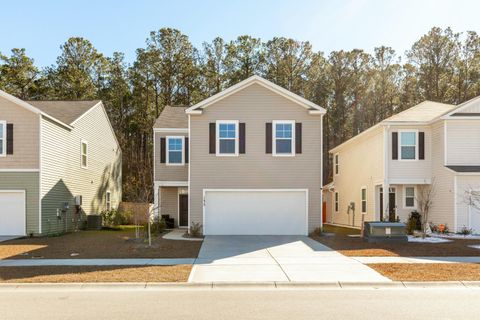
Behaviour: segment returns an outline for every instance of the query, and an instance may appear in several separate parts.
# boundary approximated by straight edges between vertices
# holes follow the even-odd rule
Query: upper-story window
[[[338,175],[339,173],[339,155],[338,153],[334,155],[334,169],[335,175]]]
[[[0,156],[5,156],[6,154],[6,121],[1,121],[0,119]]]
[[[294,147],[295,143],[295,131],[294,129],[295,125],[295,121],[273,121],[273,136],[274,140],[273,147],[273,155],[280,156],[290,156],[295,155],[295,151]]]
[[[418,159],[417,135],[417,131],[401,131],[399,132],[400,136],[400,142],[399,147],[400,159],[403,160],[414,160]]]
[[[184,158],[183,154],[184,146],[183,148],[184,142],[184,137],[182,136],[168,136],[167,139],[167,152],[166,163],[169,165],[183,165],[184,163]]]
[[[217,121],[217,132],[218,132],[216,144],[216,151],[217,156],[238,156],[239,150],[238,138],[239,134],[238,135],[239,129],[238,131],[239,122],[235,120],[230,121]]]
[[[81,142],[81,167],[83,168],[87,168],[88,166],[88,142],[83,140]]]

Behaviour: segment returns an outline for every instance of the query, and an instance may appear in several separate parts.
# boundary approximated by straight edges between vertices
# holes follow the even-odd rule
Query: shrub
[[[108,227],[121,225],[123,224],[127,224],[131,213],[127,211],[125,212],[121,212],[115,209],[111,209],[109,210],[105,210],[101,212],[103,226],[108,226]]]
[[[466,236],[472,234],[473,230],[469,228],[468,228],[465,226],[463,226],[459,233],[460,234]]]
[[[416,211],[413,211],[409,216],[407,223],[407,234],[411,235],[415,232],[413,231],[418,231],[422,230],[421,225],[421,218],[420,214]]]
[[[192,223],[191,227],[190,228],[189,233],[191,237],[201,237],[202,235],[202,227],[200,223]]]
[[[153,222],[151,224],[151,231],[152,235],[160,236],[165,230],[166,228],[166,224],[164,219],[163,218],[155,217]],[[146,224],[145,223],[144,230],[148,230],[148,224]]]

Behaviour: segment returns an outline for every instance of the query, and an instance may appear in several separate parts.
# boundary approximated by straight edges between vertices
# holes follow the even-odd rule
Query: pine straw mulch
[[[397,264],[392,263],[390,264],[368,264],[368,266],[385,276],[395,281],[480,281],[480,264],[466,263],[448,263],[440,264],[436,263],[418,264]]]
[[[144,238],[140,239],[135,239],[134,227],[128,226],[116,230],[86,231],[80,231],[53,237],[43,237],[16,239],[0,243],[0,259],[30,259],[34,258],[41,259],[72,259],[79,258],[83,259],[106,258],[196,258],[203,241],[190,241],[170,240],[164,239],[160,236],[153,238],[152,247],[149,248]]]
[[[0,267],[0,282],[7,283],[60,283],[73,282],[78,283],[91,282],[187,282],[192,266],[188,265],[177,265],[175,266],[52,266],[18,267]]]

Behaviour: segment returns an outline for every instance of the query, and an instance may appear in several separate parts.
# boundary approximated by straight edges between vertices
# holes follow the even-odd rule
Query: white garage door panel
[[[204,230],[205,235],[307,235],[307,194],[306,190],[270,191],[255,190],[251,191],[239,190],[225,191],[213,191],[205,190]]]
[[[25,218],[25,192],[13,191],[4,192],[0,190],[0,236],[12,236],[25,235],[26,233]]]

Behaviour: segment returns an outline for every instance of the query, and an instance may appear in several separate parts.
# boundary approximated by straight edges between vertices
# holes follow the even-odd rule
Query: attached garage
[[[8,191],[0,190],[0,236],[15,236],[26,235],[26,212],[25,195],[25,191]]]
[[[204,189],[204,216],[203,226],[205,235],[308,235],[308,190],[304,189]]]

